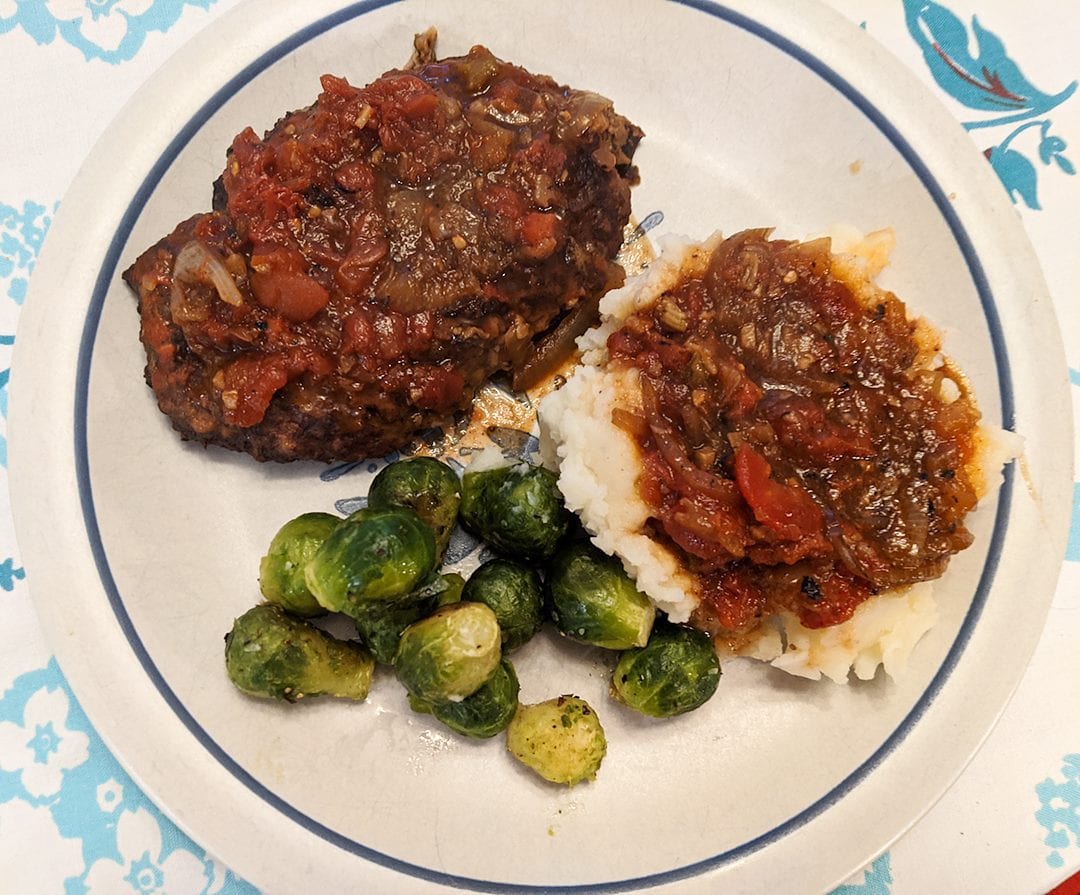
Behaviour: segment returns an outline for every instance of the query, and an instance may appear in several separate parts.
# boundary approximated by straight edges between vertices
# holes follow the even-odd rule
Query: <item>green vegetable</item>
[[[260,564],[259,584],[261,592],[266,599],[298,615],[311,616],[325,614],[325,610],[310,592],[305,579],[305,567],[326,539],[342,521],[340,517],[320,512],[302,514],[288,522],[277,532]]]
[[[407,692],[407,700],[410,707],[413,711],[419,714],[431,714],[433,705],[430,702]]]
[[[351,515],[330,534],[306,566],[305,579],[310,591],[324,608],[352,616],[359,614],[359,607],[372,601],[393,600],[409,594],[425,580],[435,567],[435,545],[431,530],[409,509],[372,510],[363,509]]]
[[[425,584],[415,591],[395,600],[382,600],[356,604],[353,608],[352,616],[362,640],[378,662],[392,664],[403,632],[408,626],[433,612],[437,607],[458,601],[465,581],[456,572],[434,576]]]
[[[388,509],[394,507],[410,508],[431,528],[435,538],[437,559],[444,554],[457,518],[461,495],[461,483],[457,475],[448,465],[430,457],[413,457],[389,464],[378,473],[370,485],[368,496],[368,507],[375,509]]]
[[[409,626],[402,634],[394,662],[397,677],[412,695],[433,703],[461,700],[475,692],[492,677],[501,659],[500,632],[495,614],[484,604],[459,602],[438,609],[431,615]]]
[[[440,589],[437,599],[437,605],[441,607],[447,605],[458,602],[462,599],[463,592],[466,581],[459,573],[443,573],[440,577],[442,578],[444,587]]]
[[[311,624],[292,617],[275,604],[262,604],[251,609],[235,620],[232,630],[226,636],[226,669],[230,678],[239,689],[250,695],[294,702],[306,696],[328,695],[358,700],[366,699],[370,687],[375,660],[356,644],[336,640]]]
[[[710,638],[702,632],[688,627],[665,624],[656,626],[646,646],[625,651],[620,657],[613,674],[611,691],[614,698],[641,713],[655,717],[668,717],[684,713],[699,707],[715,694],[721,674],[720,663]]]
[[[547,559],[553,554],[559,541],[569,528],[571,516],[557,487],[555,474],[543,468],[521,462],[516,465],[465,473],[462,483],[461,521],[466,528],[496,549],[526,561]]]
[[[646,596],[638,591],[618,560],[605,554],[588,542],[575,542],[562,549],[551,563],[547,580],[552,619],[561,632],[572,639],[606,648],[619,650],[646,645],[655,617],[655,608]]]
[[[458,702],[451,701],[432,704],[429,709],[433,716],[459,734],[475,738],[489,738],[504,730],[514,717],[518,703],[519,682],[514,669],[510,662],[504,657],[490,679],[471,695]]]
[[[436,606],[434,598],[429,594],[410,594],[393,601],[380,601],[356,605],[352,614],[358,632],[363,642],[379,663],[389,664],[393,662],[402,633],[407,627],[430,613]]]
[[[546,780],[572,786],[584,780],[594,780],[606,751],[606,738],[598,717],[586,701],[574,696],[566,695],[534,705],[520,705],[507,730],[507,747],[511,754]]]
[[[543,593],[540,578],[534,570],[518,563],[503,559],[493,559],[478,567],[465,584],[461,599],[485,604],[495,612],[502,634],[503,651],[511,651],[525,643],[540,630],[543,622]]]

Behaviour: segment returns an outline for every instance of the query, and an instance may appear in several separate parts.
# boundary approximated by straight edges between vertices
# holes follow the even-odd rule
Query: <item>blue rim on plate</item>
[[[639,890],[696,876],[748,856],[799,829],[848,794],[904,740],[937,696],[963,653],[982,611],[995,576],[1008,523],[1014,480],[1014,464],[1006,465],[988,552],[974,596],[951,648],[931,682],[902,722],[871,756],[817,801],[767,832],[712,857],[673,869],[617,881],[570,885],[525,885],[484,880],[444,873],[385,855],[321,824],[276,795],[244,769],[203,729],[169,686],[139,637],[112,575],[95,512],[87,449],[87,415],[90,367],[103,303],[116,273],[122,251],[141,212],[157,184],[193,136],[221,106],[260,73],[307,42],[343,24],[401,0],[362,0],[308,25],[262,54],[217,90],[179,131],[147,174],[126,209],[99,271],[83,328],[78,357],[74,424],[76,473],[83,518],[98,572],[120,627],[150,680],[182,723],[217,762],[267,804],[321,839],[371,862],[426,881],[488,893],[611,893]],[[946,194],[912,146],[882,112],[854,86],[825,63],[795,43],[745,15],[705,0],[668,0],[725,21],[769,43],[797,61],[844,95],[888,140],[910,166],[931,197],[948,226],[967,265],[983,309],[996,362],[1003,429],[1014,427],[1015,403],[1007,352],[996,306],[977,253]]]

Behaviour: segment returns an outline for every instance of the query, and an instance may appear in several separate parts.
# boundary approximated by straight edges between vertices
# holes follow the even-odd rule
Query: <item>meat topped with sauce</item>
[[[951,556],[972,543],[963,519],[976,504],[975,465],[979,414],[961,377],[940,357],[934,333],[908,316],[900,299],[875,287],[860,295],[838,273],[827,239],[803,244],[769,239],[769,230],[746,231],[717,244],[698,275],[686,278],[631,316],[607,340],[611,365],[637,371],[641,409],[616,409],[613,421],[632,436],[641,452],[640,494],[650,509],[649,532],[683,559],[700,587],[694,623],[731,642],[779,610],[793,611],[807,628],[840,624],[873,594],[941,576]]]
[[[315,104],[287,115],[261,138],[247,128],[231,143],[225,171],[214,187],[213,211],[190,218],[140,256],[124,276],[138,296],[147,375],[160,407],[183,437],[247,452],[259,460],[352,460],[382,455],[467,411],[475,393],[491,375],[527,365],[540,336],[577,308],[593,308],[601,295],[624,279],[615,258],[630,211],[630,185],[637,179],[631,158],[643,133],[597,94],[568,88],[505,62],[478,46],[463,57],[433,61],[428,47],[418,46],[417,68],[389,72],[362,89],[327,74]]]

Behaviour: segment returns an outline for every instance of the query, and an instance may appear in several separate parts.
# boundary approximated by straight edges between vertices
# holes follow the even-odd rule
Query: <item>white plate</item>
[[[38,609],[65,672],[94,724],[140,784],[192,836],[250,880],[270,891],[628,891],[649,887],[682,892],[824,890],[864,863],[916,819],[957,775],[1004,706],[1037,640],[1063,551],[1072,446],[1060,340],[1035,259],[999,184],[955,122],[872,40],[825,8],[776,0],[735,0],[724,8],[703,2],[475,3],[260,0],[227,14],[168,63],[110,128],[61,207],[37,271],[18,338],[10,425],[12,489],[21,548]],[[325,509],[364,490],[360,472],[325,481],[315,465],[263,466],[242,457],[179,443],[144,385],[134,303],[118,272],[177,221],[206,207],[230,137],[248,124],[265,129],[284,111],[310,103],[325,70],[363,83],[407,58],[413,31],[437,24],[444,55],[482,41],[506,58],[607,95],[648,133],[637,157],[643,180],[633,195],[637,218],[662,209],[665,228],[697,235],[763,224],[795,237],[844,221],[865,230],[892,225],[899,244],[884,282],[944,328],[949,351],[970,376],[987,418],[1027,436],[1026,462],[973,517],[976,545],[956,559],[939,589],[943,620],[919,646],[906,679],[843,687],[792,679],[761,666],[731,663],[716,698],[700,711],[663,724],[632,718],[606,700],[606,658],[542,637],[518,662],[526,701],[575,690],[601,708],[611,747],[597,783],[565,791],[539,784],[511,762],[498,743],[455,739],[409,712],[394,681],[383,679],[363,706],[319,701],[289,710],[240,697],[224,677],[221,638],[233,618],[257,600],[256,563],[277,525],[301,510]]]

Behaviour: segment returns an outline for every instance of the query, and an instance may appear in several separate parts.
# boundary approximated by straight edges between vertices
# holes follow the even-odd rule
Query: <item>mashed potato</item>
[[[671,237],[661,241],[659,258],[645,271],[605,297],[601,304],[602,324],[581,337],[582,363],[563,388],[547,397],[540,405],[541,455],[546,463],[559,471],[559,484],[569,507],[579,515],[597,547],[620,558],[639,586],[674,622],[687,622],[698,603],[697,578],[685,569],[680,555],[645,532],[645,522],[653,513],[639,493],[640,453],[634,438],[611,421],[615,408],[641,413],[642,402],[636,367],[608,365],[607,339],[631,315],[654,304],[662,294],[685,279],[701,275],[721,237],[718,233],[701,245]],[[923,583],[880,594],[862,603],[847,621],[830,627],[809,629],[791,612],[778,612],[740,641],[737,654],[763,660],[786,672],[815,679],[824,675],[838,682],[848,681],[850,669],[861,679],[873,678],[880,665],[893,678],[901,673],[915,644],[938,619],[931,584]],[[847,285],[867,306],[881,293],[871,280],[885,265],[894,240],[889,230],[862,236],[849,230],[832,234],[833,276]],[[980,495],[997,486],[1000,464],[1019,453],[1020,443],[1015,434],[981,428],[973,481]],[[914,338],[927,355],[921,362],[931,367],[942,364],[936,332],[920,323]],[[993,472],[990,483],[980,472],[985,469]]]

